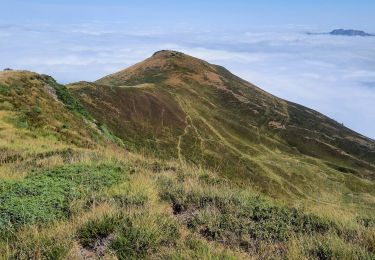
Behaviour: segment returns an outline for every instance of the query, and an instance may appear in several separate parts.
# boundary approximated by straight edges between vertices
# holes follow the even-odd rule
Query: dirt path
[[[194,125],[193,120],[188,111],[187,104],[183,104],[182,100],[178,97],[176,97],[176,99],[179,104],[181,108],[184,112],[186,116],[185,118],[185,122],[186,126],[184,129],[184,133],[179,136],[177,146],[178,156],[178,160],[179,158],[180,162],[183,162],[183,157],[181,151],[182,151],[181,146],[181,144],[183,137],[187,135],[190,128],[194,129],[194,131],[196,135],[199,140],[200,144],[200,148],[202,153],[204,152],[204,140],[200,134],[198,128]]]
[[[181,152],[181,142],[183,137],[188,133],[188,129],[191,127],[189,123],[188,122],[188,116],[189,118],[188,114],[185,118],[186,126],[184,129],[183,135],[182,133],[178,138],[177,148],[178,154],[178,158],[181,163],[183,162],[183,158]]]

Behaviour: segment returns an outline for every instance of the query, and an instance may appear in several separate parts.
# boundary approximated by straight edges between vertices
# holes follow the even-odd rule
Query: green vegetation
[[[22,71],[0,72],[0,256],[5,259],[375,259],[375,195],[373,142],[356,134],[314,111],[276,98],[239,79],[224,69],[176,52],[159,52],[151,58],[127,71],[114,74],[95,83],[80,82],[66,87],[58,84],[50,77]]]
[[[92,119],[90,115],[84,107],[74,98],[65,85],[58,84],[52,77],[46,75],[42,75],[46,80],[49,84],[56,92],[57,97],[61,102],[65,104],[67,108],[76,113],[80,114],[86,118],[88,119]]]
[[[372,259],[375,255],[371,245],[374,241],[371,234],[373,230],[369,232],[362,228],[357,227],[353,229],[339,223],[334,220],[309,213],[305,213],[303,209],[279,205],[257,195],[222,183],[202,181],[207,179],[206,175],[198,176],[198,183],[191,183],[191,179],[186,175],[182,178],[173,178],[167,177],[159,178],[158,182],[161,188],[160,195],[162,199],[170,203],[174,213],[188,229],[210,241],[215,241],[233,249],[240,249],[251,254],[255,252],[259,254],[264,250],[277,250],[270,254],[276,254],[282,257],[288,256],[290,243],[298,238],[300,257],[324,259],[340,258],[346,256],[352,259]],[[367,241],[362,241],[363,231],[369,236]],[[278,243],[278,248],[272,248]]]
[[[122,221],[122,216],[111,216],[105,215],[99,219],[93,219],[88,221],[78,232],[78,238],[83,247],[94,249],[95,245],[98,241],[106,238],[111,235]]]
[[[4,95],[4,96],[9,94],[9,89],[6,85],[0,84],[0,95]]]
[[[3,181],[0,198],[2,202],[1,215],[7,217],[9,225],[3,226],[4,230],[12,231],[7,240],[0,240],[0,253],[17,258],[28,258],[37,255],[41,258],[53,258],[62,259],[81,255],[103,258],[115,256],[120,259],[139,258],[154,258],[247,259],[250,255],[261,259],[274,257],[299,259],[308,258],[326,259],[348,257],[352,259],[372,259],[374,255],[374,229],[371,218],[365,215],[357,216],[351,213],[349,220],[324,216],[323,212],[308,212],[300,207],[292,207],[263,196],[251,188],[231,183],[226,179],[206,170],[182,165],[178,166],[173,162],[161,162],[157,160],[136,155],[125,158],[115,150],[108,149],[99,154],[95,152],[82,162],[53,167],[44,170],[30,171],[24,179]],[[81,155],[73,153],[74,157]]]
[[[124,178],[124,170],[121,166],[115,165],[69,165],[31,174],[22,180],[0,181],[0,199],[1,203],[0,210],[0,231],[5,232],[26,224],[46,223],[55,220],[65,218],[70,216],[70,202],[89,195],[91,193],[111,186],[117,183]]]
[[[279,207],[269,203],[257,197],[250,197],[239,194],[233,194],[229,197],[225,194],[208,194],[204,192],[200,193],[190,192],[186,194],[181,187],[172,190],[170,184],[164,187],[163,197],[172,203],[176,214],[181,214],[189,210],[189,208],[199,209],[198,214],[190,216],[186,219],[189,227],[194,230],[202,233],[209,238],[221,241],[225,241],[231,238],[240,238],[244,236],[250,237],[257,240],[267,240],[282,241],[287,240],[292,233],[327,233],[330,229],[335,230],[336,228],[334,224],[310,214],[306,214],[294,208]],[[242,245],[246,242],[241,240],[232,243]],[[199,231],[200,226],[205,228]]]
[[[142,215],[139,214],[131,216],[124,219],[118,233],[115,237],[111,245],[112,248],[120,259],[137,258],[135,259],[143,258],[153,253],[157,253],[158,249],[163,246],[174,246],[178,236],[178,229],[177,225],[170,217],[163,215]]]
[[[238,78],[222,67],[213,65],[180,53],[166,51],[158,53],[135,67],[108,76],[93,83],[76,83],[69,86],[73,94],[98,121],[123,141],[125,147],[133,152],[145,154],[164,159],[175,159],[214,170],[234,182],[255,186],[264,193],[270,196],[296,202],[302,198],[308,201],[320,201],[329,205],[355,206],[361,209],[373,208],[375,195],[374,168],[371,154],[375,154],[371,141],[343,127],[332,120],[314,111],[277,98]],[[116,115],[108,118],[108,114]]]
[[[97,125],[104,137],[108,140],[117,144],[121,146],[124,146],[124,142],[119,138],[112,133],[112,132],[108,130],[106,126],[101,124],[97,124]]]
[[[65,86],[59,84],[51,77],[30,72],[24,71],[7,71],[0,75],[0,83],[1,87],[0,96],[0,108],[2,112],[3,121],[12,124],[18,128],[32,131],[37,136],[44,135],[42,136],[52,135],[59,139],[69,143],[73,143],[81,147],[91,147],[106,141],[104,134],[98,132],[92,118],[83,106],[72,95]]]

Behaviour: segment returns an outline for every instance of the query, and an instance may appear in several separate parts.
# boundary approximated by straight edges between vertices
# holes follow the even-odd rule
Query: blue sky
[[[298,1],[294,0],[242,1],[203,0],[199,1],[144,0],[130,1],[69,0],[63,1],[21,0],[0,0],[1,11],[0,22],[0,66],[31,70],[52,75],[62,83],[83,80],[94,80],[144,59],[159,49],[176,49],[226,67],[236,74],[283,98],[311,107],[333,118],[351,128],[375,139],[375,38],[347,37],[337,37],[326,35],[306,35],[306,32],[327,32],[337,28],[353,28],[375,33],[375,1],[366,0],[346,1],[330,0]]]
[[[375,2],[371,0],[313,0],[308,1],[294,0],[267,0],[263,1],[241,0],[192,0],[188,1],[164,0],[136,0],[131,1],[109,0],[31,0],[1,0],[2,16],[2,21],[11,23],[28,22],[67,23],[100,21],[115,22],[124,22],[141,26],[159,26],[184,25],[225,28],[245,28],[250,25],[305,24],[327,27],[353,26],[365,29],[374,29],[375,22],[372,18],[375,7]]]

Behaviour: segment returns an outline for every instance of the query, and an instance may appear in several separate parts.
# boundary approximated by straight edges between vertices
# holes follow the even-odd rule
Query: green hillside
[[[125,70],[108,76],[93,83],[73,83],[68,87],[97,120],[105,125],[135,152],[143,151],[160,158],[174,158],[218,171],[221,176],[242,183],[246,183],[276,198],[317,200],[337,204],[350,204],[354,201],[360,205],[373,207],[375,171],[375,142],[356,133],[315,111],[280,99],[235,76],[225,69],[178,52],[168,51],[160,51],[147,60]]]
[[[375,142],[352,131],[313,110],[277,98],[230,73],[225,69],[175,51],[160,51],[143,62],[94,82],[79,82],[66,86],[59,84],[51,77],[25,71],[0,71],[0,255],[4,259],[278,259],[375,259]]]

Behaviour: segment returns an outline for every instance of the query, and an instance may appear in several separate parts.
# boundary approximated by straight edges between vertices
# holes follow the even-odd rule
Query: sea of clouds
[[[0,65],[4,68],[25,69],[51,75],[63,84],[81,80],[91,81],[124,68],[146,58],[156,51],[163,49],[171,49],[180,51],[226,67],[235,74],[282,98],[305,105],[329,116],[360,133],[375,139],[375,37],[354,37],[323,35],[310,35],[305,32],[312,31],[307,27],[290,25],[281,27],[250,28],[246,30],[199,30],[195,28],[171,29],[166,31],[161,28],[146,29],[142,28],[130,28],[122,24],[91,23],[87,24],[53,25],[24,25],[0,24]]]

